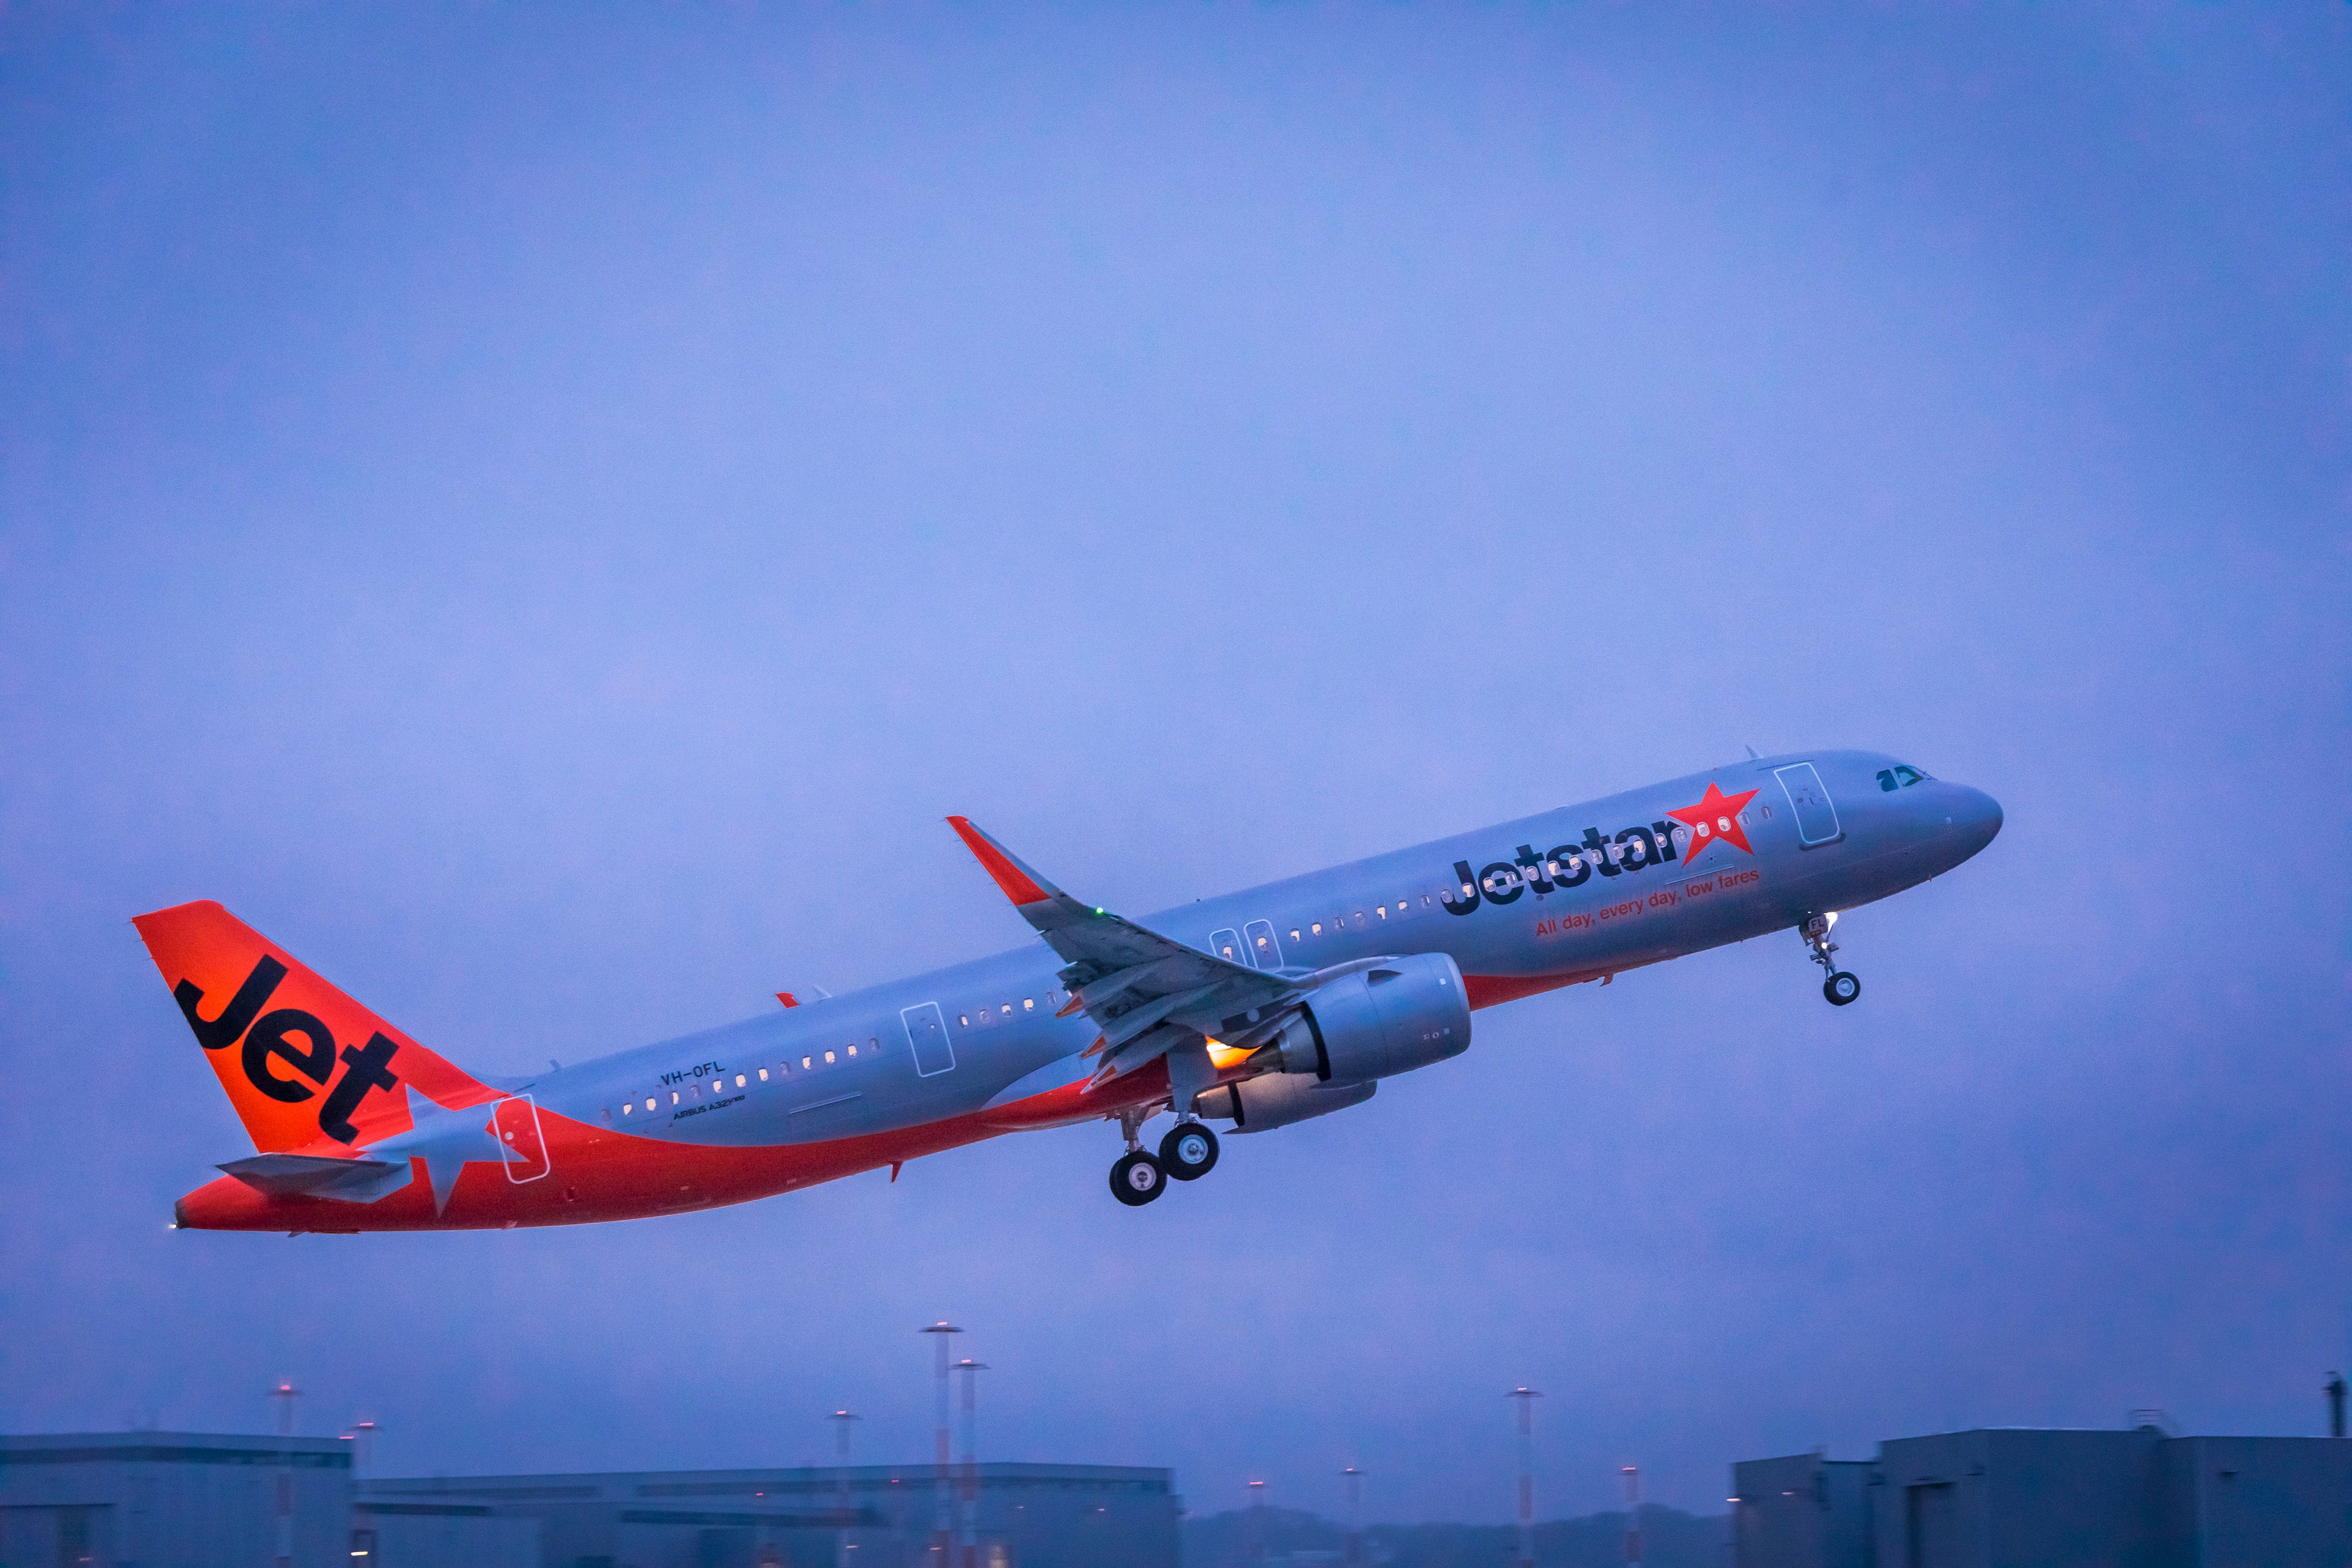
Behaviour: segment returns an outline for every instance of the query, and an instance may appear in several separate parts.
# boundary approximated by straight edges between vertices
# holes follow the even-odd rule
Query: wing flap
[[[1103,1034],[1087,1054],[1101,1053],[1097,1083],[1140,1067],[1185,1040],[1202,1038],[1228,1013],[1271,1007],[1296,994],[1295,981],[1215,956],[1068,896],[965,818],[950,817],[948,821],[1024,917],[1065,963],[1058,977],[1071,998],[1056,1016],[1084,1010]]]

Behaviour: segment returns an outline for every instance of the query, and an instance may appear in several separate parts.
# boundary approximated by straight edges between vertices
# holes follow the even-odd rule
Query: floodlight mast
[[[295,1418],[295,1403],[300,1393],[290,1378],[282,1378],[271,1391],[270,1397],[278,1402],[277,1425],[280,1438],[289,1439],[281,1448],[276,1492],[277,1568],[293,1568],[293,1483],[291,1439]]]
[[[379,1423],[363,1419],[354,1421],[343,1436],[354,1443],[354,1473],[366,1474],[372,1456],[372,1440],[380,1428]]]
[[[1643,1543],[1641,1524],[1642,1507],[1639,1468],[1633,1464],[1622,1468],[1628,1514],[1624,1541],[1624,1559],[1629,1568],[1642,1568]]]
[[[952,1541],[950,1476],[950,1377],[951,1337],[964,1331],[942,1320],[918,1332],[935,1337],[936,1395],[934,1550],[939,1553],[938,1563],[950,1564]]]
[[[835,1493],[836,1537],[835,1568],[847,1568],[848,1535],[850,1528],[849,1486],[847,1473],[854,1423],[859,1418],[845,1407],[834,1412],[828,1418],[834,1425],[835,1433],[836,1473]]]
[[[977,1537],[976,1375],[988,1366],[969,1357],[957,1362],[954,1370],[963,1375],[962,1416],[963,1455],[959,1474],[959,1532],[961,1540],[961,1568],[980,1568]]]
[[[1516,1568],[1534,1568],[1532,1489],[1532,1402],[1542,1396],[1537,1391],[1523,1385],[1505,1396],[1517,1404],[1517,1536]]]

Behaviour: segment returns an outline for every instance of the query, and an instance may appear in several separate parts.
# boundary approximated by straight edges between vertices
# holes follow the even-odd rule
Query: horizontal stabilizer
[[[322,1197],[368,1202],[410,1181],[408,1164],[361,1158],[343,1158],[277,1153],[260,1155],[223,1164],[217,1168],[268,1197]]]

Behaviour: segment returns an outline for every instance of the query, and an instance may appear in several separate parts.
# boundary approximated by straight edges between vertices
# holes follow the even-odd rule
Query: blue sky
[[[1622,1462],[1682,1507],[1718,1507],[1730,1460],[1968,1424],[2110,1425],[2149,1405],[2199,1431],[2315,1431],[2323,1375],[2352,1355],[2347,1064],[2347,249],[2349,21],[2341,6],[2081,10],[1997,5],[1922,11],[1571,9],[15,8],[0,40],[0,1427],[258,1427],[268,1379],[296,1375],[314,1429],[373,1416],[386,1469],[794,1461],[827,1451],[823,1412],[851,1404],[871,1458],[922,1457],[929,1320],[971,1327],[990,1457],[1171,1465],[1196,1511],[1263,1476],[1284,1504],[1337,1511],[1341,1465],[1366,1467],[1373,1518],[1507,1518],[1511,1385],[1543,1387],[1541,1511],[1608,1507]],[[1074,892],[1134,913],[1708,766],[1746,746],[1884,747],[1998,795],[2009,826],[1979,862],[1840,926],[1865,1001],[1832,1013],[1790,936],[1481,1014],[1472,1051],[1339,1117],[1233,1145],[1216,1177],[1141,1214],[1110,1203],[1106,1129],[1008,1139],[761,1206],[577,1232],[297,1239],[168,1234],[169,1204],[244,1142],[126,919],[212,895],[424,1041],[490,1071],[579,1058],[757,1012],[782,986],[855,987],[1027,939],[939,819],[967,811]]]

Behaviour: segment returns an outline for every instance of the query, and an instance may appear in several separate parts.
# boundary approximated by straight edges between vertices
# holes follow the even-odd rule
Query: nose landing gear
[[[1828,939],[1836,916],[1833,913],[1811,916],[1799,929],[1801,936],[1809,949],[1811,961],[1820,965],[1825,973],[1822,989],[1825,999],[1832,1005],[1841,1007],[1852,1004],[1861,994],[1861,983],[1856,976],[1837,968],[1832,956],[1838,951],[1837,945]]]

